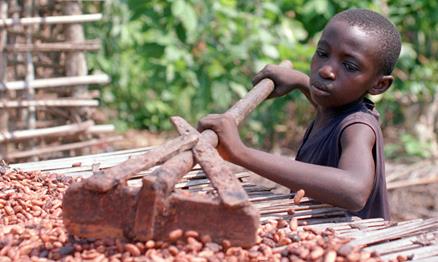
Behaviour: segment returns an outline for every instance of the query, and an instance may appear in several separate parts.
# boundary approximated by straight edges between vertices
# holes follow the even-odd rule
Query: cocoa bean
[[[145,244],[142,243],[142,242],[138,242],[134,244],[138,247],[138,248],[140,251],[140,253],[144,253],[145,251]]]
[[[210,235],[203,235],[201,238],[201,242],[205,244],[208,243],[212,242],[212,239]]]
[[[7,245],[3,247],[0,251],[0,256],[7,256],[8,253],[11,248],[11,245]]]
[[[0,256],[0,262],[12,262],[12,261],[9,257],[5,256]]]
[[[290,215],[294,215],[295,214],[295,210],[292,208],[288,208],[287,210],[287,214]]]
[[[179,251],[178,248],[172,245],[168,248],[170,254],[173,256],[174,256],[178,255]]]
[[[183,230],[179,229],[178,229],[171,231],[169,234],[169,240],[173,242],[174,242],[183,236]]]
[[[148,240],[145,245],[146,250],[147,249],[150,249],[155,247],[155,241],[151,240]]]
[[[222,246],[225,251],[229,248],[231,247],[231,242],[228,240],[223,240],[222,242]]]
[[[4,209],[7,215],[11,216],[15,214],[14,209],[10,206],[5,206]]]
[[[187,246],[192,250],[196,252],[200,251],[201,250],[203,246],[201,242],[197,241],[196,239],[192,237],[188,237],[187,240],[187,244],[188,244]]]
[[[323,248],[317,247],[310,253],[310,257],[313,261],[314,260],[318,259],[323,256],[324,252]]]
[[[193,230],[189,230],[185,232],[185,237],[189,238],[187,237],[197,238],[199,237],[199,233]]]
[[[298,190],[295,194],[295,195],[293,199],[295,205],[298,205],[301,201],[301,200],[304,196],[305,195],[305,191],[302,189]]]
[[[360,253],[359,253],[353,252],[355,253],[351,253],[347,255],[347,257],[348,261],[353,261],[351,262],[358,261],[360,260]]]
[[[79,167],[83,164],[80,162],[75,162],[74,164],[73,162],[71,166],[74,167]]]
[[[132,256],[136,256],[134,257],[140,256],[141,253],[139,249],[136,245],[132,244],[125,244],[124,248],[125,250],[125,251],[129,252]]]
[[[290,229],[292,232],[297,231],[298,226],[298,222],[297,218],[292,218],[289,224]]]

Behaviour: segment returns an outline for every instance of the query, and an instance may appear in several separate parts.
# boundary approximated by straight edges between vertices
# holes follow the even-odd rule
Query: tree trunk
[[[66,76],[83,76],[87,75],[87,66],[84,52],[79,51],[66,52],[65,67]],[[65,41],[71,43],[83,43],[85,40],[82,24],[79,23],[75,24],[66,24],[64,32]],[[78,15],[82,14],[80,2],[81,1],[75,0],[64,3],[63,10],[64,15]],[[91,118],[91,113],[89,109],[85,108],[71,109],[71,117],[73,122],[79,122]],[[87,97],[87,85],[81,85],[75,87],[71,97],[78,98],[83,98]],[[75,152],[78,154],[86,154],[88,151],[85,149]],[[85,134],[85,139],[90,137],[86,134]],[[80,136],[78,139],[81,140]]]

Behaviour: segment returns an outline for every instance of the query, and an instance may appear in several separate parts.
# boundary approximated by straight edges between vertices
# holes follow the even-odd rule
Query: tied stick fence
[[[89,76],[84,51],[95,51],[100,49],[100,40],[85,40],[82,23],[98,21],[103,17],[100,13],[82,14],[82,2],[78,0],[65,1],[57,0],[1,0],[0,5],[0,159],[13,162],[91,153],[96,146],[104,147],[121,137],[107,135],[115,130],[112,125],[98,124],[92,117],[99,103],[96,99],[99,95],[99,91],[87,89],[89,84],[99,85],[108,83],[110,79],[106,74],[93,74]]]

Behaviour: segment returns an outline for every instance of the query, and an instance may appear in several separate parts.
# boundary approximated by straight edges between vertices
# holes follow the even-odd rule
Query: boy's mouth
[[[330,95],[329,89],[324,85],[321,84],[317,82],[312,82],[311,85],[311,89],[313,89],[314,90],[312,91],[318,95],[322,96],[326,96]]]

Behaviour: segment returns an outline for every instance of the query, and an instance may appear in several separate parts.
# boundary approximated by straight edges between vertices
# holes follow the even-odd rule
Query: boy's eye
[[[355,65],[351,63],[346,62],[344,63],[343,63],[346,70],[350,72],[355,72],[359,70],[359,68]]]
[[[316,51],[317,55],[320,57],[326,57],[329,55],[324,51],[319,49],[317,50]]]

